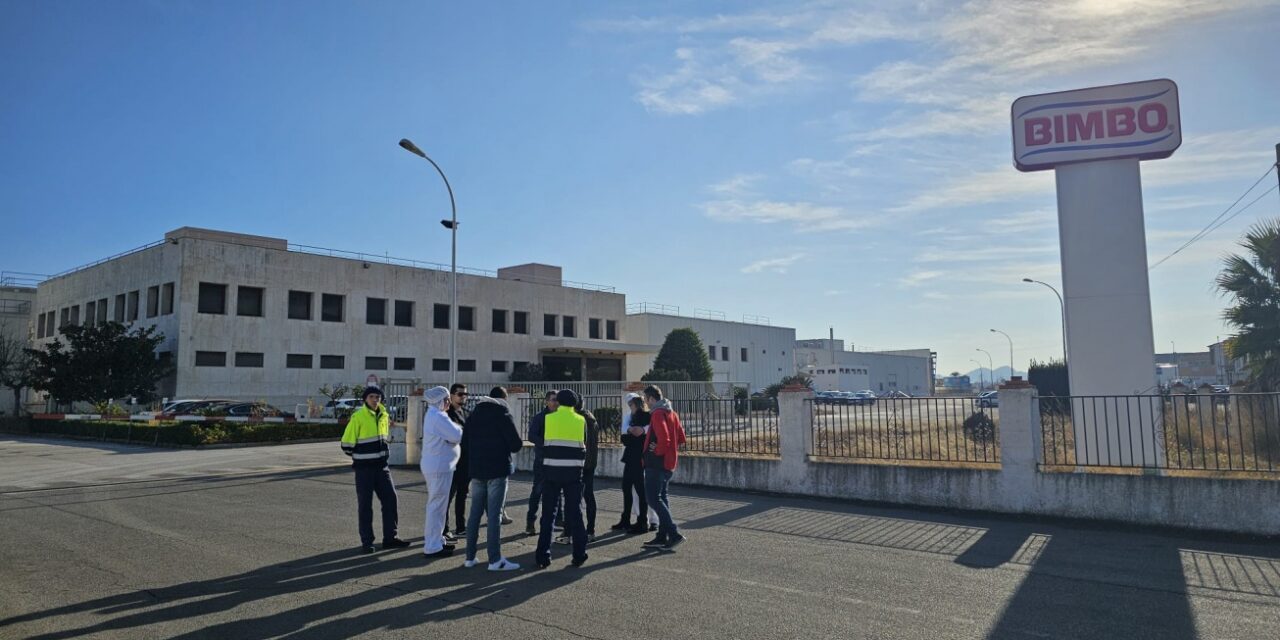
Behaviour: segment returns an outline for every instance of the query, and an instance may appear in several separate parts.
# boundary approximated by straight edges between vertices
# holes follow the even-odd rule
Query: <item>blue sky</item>
[[[1012,334],[1019,366],[1060,353],[1058,306],[1050,291],[1019,281],[1027,276],[1058,284],[1059,268],[1052,172],[1021,174],[1010,163],[1008,106],[1019,95],[1162,77],[1179,83],[1185,143],[1173,158],[1143,164],[1150,260],[1162,258],[1206,224],[1267,169],[1279,139],[1280,3],[1185,0],[1038,2],[537,3],[161,2],[9,2],[0,3],[0,216],[27,229],[7,244],[1,268],[49,274],[157,239],[168,229],[190,225],[285,237],[292,242],[448,262],[448,235],[434,222],[449,213],[446,192],[426,164],[395,146],[408,136],[444,167],[459,199],[461,265],[488,268],[531,261],[561,263],[567,278],[617,286],[630,300],[769,317],[807,337],[835,333],[862,348],[935,348],[941,370],[973,370],[977,347],[1006,355],[1007,345],[990,327]],[[1251,222],[1280,213],[1275,193],[1151,273],[1157,350],[1200,350],[1226,332],[1213,282],[1221,257]]]

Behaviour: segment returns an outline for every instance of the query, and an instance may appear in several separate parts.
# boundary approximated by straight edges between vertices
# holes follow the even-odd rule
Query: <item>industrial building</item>
[[[844,339],[825,338],[799,340],[794,350],[798,370],[813,377],[818,390],[858,391],[868,389],[878,394],[901,392],[914,396],[933,395],[937,354],[928,349],[884,351],[855,351],[846,349]]]

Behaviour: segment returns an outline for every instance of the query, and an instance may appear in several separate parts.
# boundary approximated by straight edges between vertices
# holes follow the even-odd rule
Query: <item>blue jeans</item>
[[[501,548],[501,513],[505,502],[508,485],[508,478],[502,477],[488,480],[474,479],[470,482],[471,507],[466,525],[466,559],[476,559],[478,532],[481,516],[487,516],[487,530],[486,534],[488,559],[490,564],[495,563],[502,559]]]
[[[671,514],[668,498],[668,485],[674,473],[664,469],[644,468],[644,475],[645,492],[649,507],[654,510],[659,519],[658,535],[669,539],[679,534]]]
[[[374,544],[373,516],[372,503],[374,495],[378,497],[381,507],[383,542],[396,538],[398,526],[398,498],[387,466],[353,466],[358,502],[358,527],[362,544],[367,546]]]

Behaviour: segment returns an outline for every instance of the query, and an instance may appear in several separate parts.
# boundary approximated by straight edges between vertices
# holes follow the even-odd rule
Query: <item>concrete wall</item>
[[[1165,477],[1154,475],[1111,475],[1095,473],[1046,473],[1038,470],[1039,432],[1038,401],[1034,388],[1005,386],[1001,390],[1001,465],[983,469],[927,468],[881,464],[820,462],[807,457],[813,430],[805,401],[810,393],[785,391],[779,396],[781,457],[773,459],[682,455],[673,483],[910,505],[1102,520],[1125,523],[1280,536],[1280,481]],[[622,470],[614,450],[602,451],[597,476],[619,478]],[[533,452],[527,447],[518,458],[519,469],[530,470]]]
[[[705,347],[716,346],[716,358],[710,361],[713,372],[713,381],[746,383],[758,391],[794,373],[793,347],[795,340],[795,330],[791,328],[650,313],[626,315],[628,341],[660,346],[671,331],[680,328],[690,328],[698,333]],[[634,354],[628,357],[627,370],[632,379],[637,379],[652,367],[656,353],[648,354]],[[747,349],[747,361],[742,360],[742,348]],[[727,349],[728,360],[723,358],[723,349]]]

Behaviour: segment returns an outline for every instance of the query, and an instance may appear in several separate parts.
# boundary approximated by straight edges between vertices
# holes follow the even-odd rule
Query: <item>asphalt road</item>
[[[675,553],[643,552],[640,537],[605,535],[593,545],[585,567],[572,569],[561,546],[550,570],[531,570],[533,542],[520,534],[528,478],[513,481],[510,511],[518,524],[505,530],[504,551],[527,569],[502,575],[461,567],[462,557],[425,562],[420,548],[358,556],[352,478],[334,444],[205,451],[154,450],[110,445],[0,438],[0,638],[400,638],[858,638],[1276,638],[1280,633],[1280,543],[889,508],[676,487],[673,506],[690,540]],[[424,500],[422,478],[409,469],[394,471],[399,488],[402,535],[420,541]],[[616,519],[621,499],[615,483],[597,482],[602,530]]]

